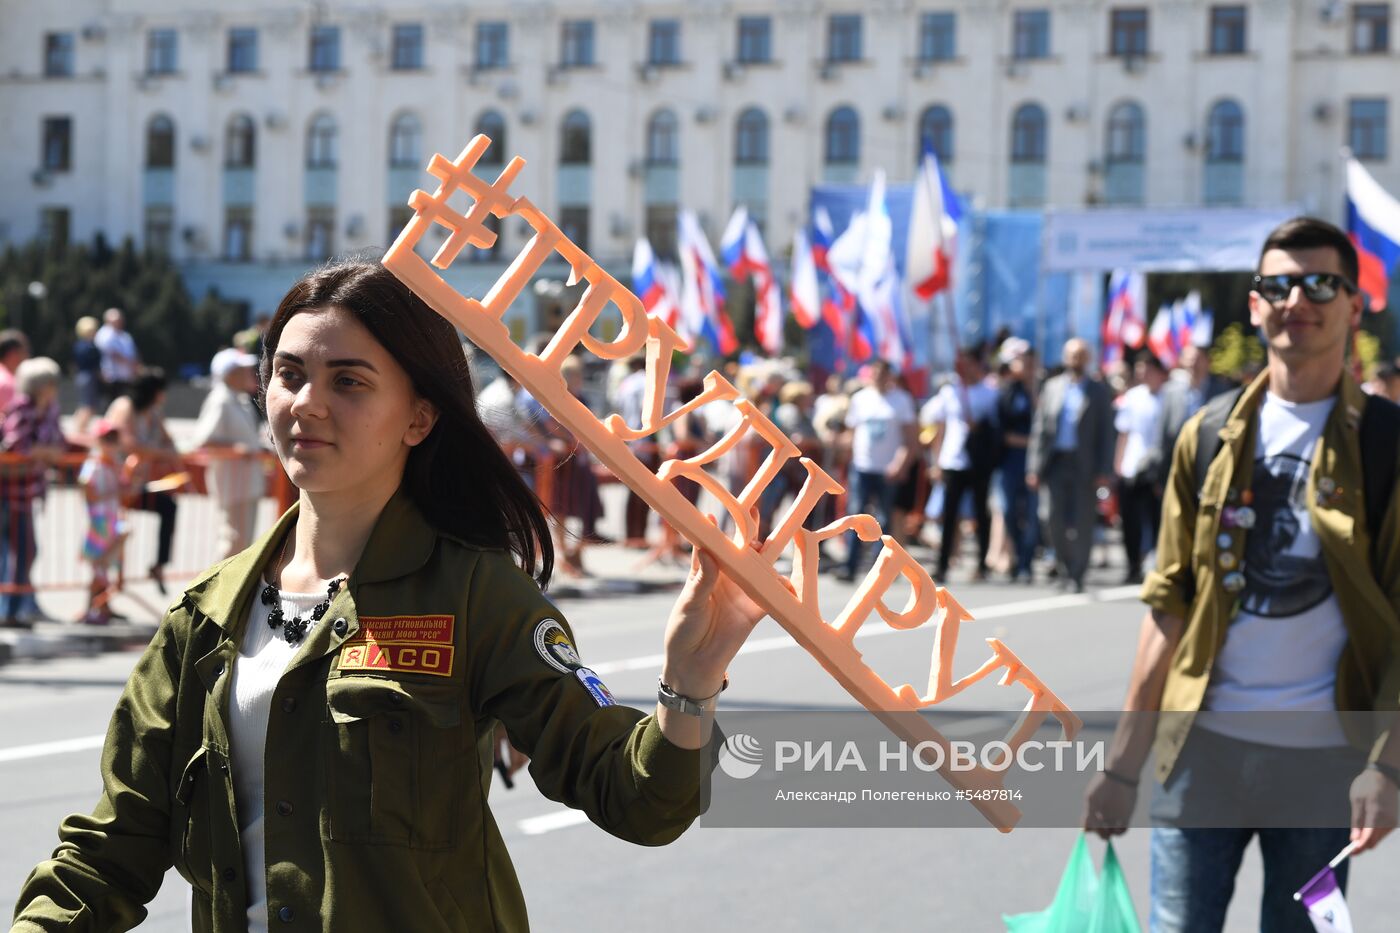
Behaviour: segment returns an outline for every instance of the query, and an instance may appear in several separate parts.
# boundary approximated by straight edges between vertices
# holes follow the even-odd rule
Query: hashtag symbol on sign
[[[449,267],[463,248],[469,244],[484,249],[495,245],[497,234],[484,225],[489,215],[503,219],[511,213],[516,200],[507,190],[525,163],[518,157],[514,158],[491,184],[477,177],[473,171],[481,156],[491,143],[487,137],[478,134],[454,162],[435,152],[427,170],[442,182],[432,195],[420,189],[413,191],[408,203],[420,217],[447,228],[451,234],[432,259],[433,266],[443,269]],[[466,192],[475,201],[465,215],[449,207],[446,202],[459,190]]]

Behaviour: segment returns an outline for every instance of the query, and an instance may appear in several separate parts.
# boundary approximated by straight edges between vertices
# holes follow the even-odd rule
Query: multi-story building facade
[[[623,263],[636,237],[648,233],[663,254],[673,244],[677,209],[695,208],[712,236],[740,201],[762,221],[777,252],[804,218],[811,185],[867,181],[878,167],[896,182],[912,177],[922,138],[931,139],[957,186],[985,208],[1297,204],[1338,220],[1344,191],[1339,150],[1348,145],[1388,189],[1400,192],[1391,99],[1400,89],[1392,4],[1294,0],[603,0],[333,3],[251,0],[236,7],[161,0],[0,0],[0,243],[43,237],[134,239],[170,253],[226,292],[258,291],[269,263],[296,266],[341,250],[387,245],[407,217],[405,202],[432,151],[455,153],[477,131],[494,137],[492,171],[516,153],[528,161],[515,185],[601,260]],[[472,257],[485,280],[521,246],[526,231],[507,225],[495,250]]]

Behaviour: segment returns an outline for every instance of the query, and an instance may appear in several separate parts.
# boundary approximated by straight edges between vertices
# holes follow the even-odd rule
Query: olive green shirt
[[[1165,492],[1156,567],[1143,584],[1142,599],[1152,608],[1185,619],[1185,628],[1171,660],[1160,709],[1189,715],[1160,717],[1154,746],[1157,778],[1164,782],[1171,773],[1208,686],[1213,665],[1238,607],[1238,596],[1225,590],[1219,560],[1223,510],[1251,485],[1259,408],[1269,385],[1267,371],[1248,386],[1220,432],[1220,448],[1201,483],[1194,474],[1203,410],[1187,422],[1178,439]],[[1306,495],[1308,509],[1349,635],[1336,671],[1335,704],[1340,711],[1395,710],[1400,707],[1400,495],[1393,496],[1379,529],[1366,528],[1359,428],[1365,397],[1350,375],[1342,374],[1338,398],[1312,456]],[[1361,748],[1379,741],[1374,733],[1355,732],[1357,720],[1347,717],[1348,737]],[[1245,535],[1230,534],[1234,566],[1244,561]],[[1318,499],[1318,483],[1329,478],[1337,494]]]
[[[665,844],[680,835],[700,812],[715,749],[685,750],[667,741],[654,718],[616,704],[575,655],[566,621],[505,552],[473,546],[434,530],[401,489],[385,507],[352,574],[294,656],[273,694],[263,771],[268,929],[358,931],[515,931],[528,929],[524,898],[486,799],[493,779],[493,726],[504,723],[512,743],[531,758],[530,772],[543,795],[584,811],[600,828],[637,844]],[[115,931],[137,926],[171,863],[192,886],[195,931],[246,930],[246,897],[226,725],[232,668],[261,575],[298,514],[295,505],[260,542],[197,578],[165,617],[119,699],[101,757],[103,792],[94,813],[66,818],[54,856],[36,868],[21,889],[14,931]]]

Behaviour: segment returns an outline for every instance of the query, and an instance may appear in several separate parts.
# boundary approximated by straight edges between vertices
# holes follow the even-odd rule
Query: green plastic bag
[[[1081,833],[1071,853],[1052,904],[1046,910],[1016,915],[1002,915],[1008,933],[1141,933],[1127,884],[1110,841],[1107,847],[1101,878],[1096,874],[1085,834]]]

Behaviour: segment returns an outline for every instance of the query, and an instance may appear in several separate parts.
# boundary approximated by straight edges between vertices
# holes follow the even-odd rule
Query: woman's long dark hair
[[[348,311],[382,344],[408,374],[417,393],[436,407],[439,418],[426,439],[409,452],[403,480],[407,493],[429,521],[441,531],[484,546],[508,549],[543,588],[551,578],[554,560],[552,542],[543,507],[481,421],[475,406],[475,391],[457,330],[378,262],[340,260],[307,273],[283,298],[266,333],[260,367],[262,393],[270,383],[272,359],[286,323],[299,311],[337,306]]]

